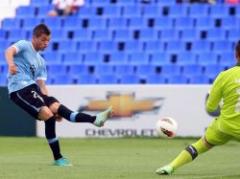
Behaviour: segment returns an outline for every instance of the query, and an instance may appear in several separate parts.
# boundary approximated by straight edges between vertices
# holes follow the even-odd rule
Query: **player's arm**
[[[207,94],[206,105],[206,110],[210,115],[215,116],[219,116],[220,114],[220,109],[221,111],[219,104],[222,98],[222,82],[221,84],[222,78],[222,73],[220,73],[217,78],[216,78],[208,95]]]
[[[48,90],[45,83],[45,80],[39,79],[36,81],[41,91],[44,95],[48,95]]]
[[[17,50],[14,46],[10,46],[10,47],[6,49],[5,53],[5,57],[7,62],[10,74],[11,74],[13,75],[17,73],[17,68],[14,62],[14,56],[17,52]]]

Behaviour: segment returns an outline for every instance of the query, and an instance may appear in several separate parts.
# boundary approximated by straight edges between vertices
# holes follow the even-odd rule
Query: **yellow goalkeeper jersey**
[[[218,106],[221,100],[223,100],[223,104],[221,108],[221,113],[219,117],[217,118],[218,122],[218,127],[221,131],[231,135],[240,135],[240,64],[237,64],[236,66],[220,73],[216,78],[214,82],[210,91],[210,94],[206,104],[206,109],[208,112],[212,112],[217,109]]]

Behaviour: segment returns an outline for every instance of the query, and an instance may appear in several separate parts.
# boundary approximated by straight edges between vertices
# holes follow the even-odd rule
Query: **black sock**
[[[60,105],[60,106],[58,110],[58,114],[63,117],[69,121],[74,122],[88,122],[93,123],[95,121],[96,117],[97,116],[92,116],[84,113],[74,112],[69,109],[63,105]]]
[[[62,157],[61,153],[60,152],[60,148],[58,138],[56,136],[55,128],[55,124],[56,122],[54,117],[49,118],[46,122],[45,120],[45,135],[48,141],[49,145],[51,149],[55,160],[56,160]]]

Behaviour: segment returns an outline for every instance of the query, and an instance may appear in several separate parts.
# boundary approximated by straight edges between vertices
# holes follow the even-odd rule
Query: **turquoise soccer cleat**
[[[169,166],[171,165],[167,165],[165,166],[164,166],[160,168],[155,171],[158,175],[168,175],[172,174],[174,170],[173,167]]]
[[[102,127],[109,117],[111,117],[112,113],[112,107],[110,106],[109,108],[104,111],[99,113],[99,114],[96,115],[96,119],[93,124],[98,127]]]
[[[63,158],[61,158],[57,160],[55,160],[53,165],[55,166],[66,167],[72,166],[71,162],[67,159],[62,157]]]

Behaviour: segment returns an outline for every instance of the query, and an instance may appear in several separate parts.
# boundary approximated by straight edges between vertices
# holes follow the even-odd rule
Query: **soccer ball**
[[[173,118],[169,117],[165,117],[161,118],[161,119],[157,121],[156,126],[156,130],[159,136],[162,136],[172,138],[175,136],[176,136],[177,127],[177,123]]]

